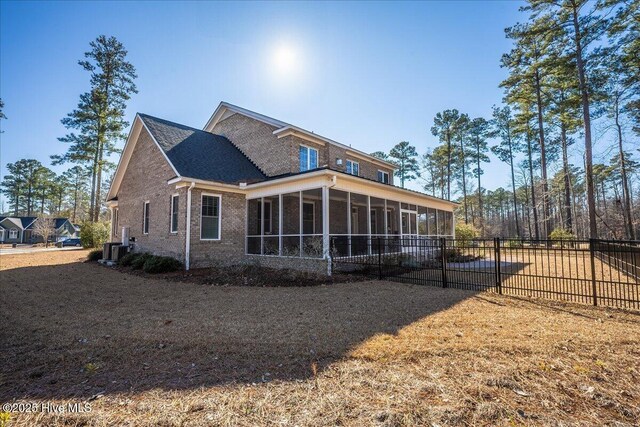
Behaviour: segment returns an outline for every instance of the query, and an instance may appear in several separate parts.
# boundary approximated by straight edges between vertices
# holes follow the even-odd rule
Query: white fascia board
[[[238,193],[243,194],[245,193],[244,188],[239,185],[220,183],[204,180],[180,176],[171,179],[167,181],[167,185],[175,185],[176,189],[190,186],[193,182],[194,188]]]

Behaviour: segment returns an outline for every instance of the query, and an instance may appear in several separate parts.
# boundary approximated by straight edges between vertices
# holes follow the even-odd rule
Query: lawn
[[[170,281],[125,273],[81,261],[86,250],[0,256],[0,298],[3,306],[0,316],[0,402],[90,402],[92,412],[79,414],[11,414],[10,426],[53,425],[357,425],[638,425],[640,421],[640,314],[559,302],[538,301],[460,290],[377,281],[305,287],[228,287]]]

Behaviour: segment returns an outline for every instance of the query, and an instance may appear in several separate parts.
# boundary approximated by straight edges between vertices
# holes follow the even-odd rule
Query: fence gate
[[[358,240],[357,247],[350,247],[352,239],[331,239],[332,264],[335,271],[366,275],[372,277],[410,283],[479,291],[487,291],[529,297],[554,299],[623,308],[640,309],[640,241],[576,240],[558,240],[480,239],[466,240],[413,236],[373,237],[364,242]],[[351,254],[344,257],[338,254]]]

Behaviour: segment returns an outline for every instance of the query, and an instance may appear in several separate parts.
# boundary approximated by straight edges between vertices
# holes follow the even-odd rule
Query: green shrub
[[[125,255],[119,260],[119,264],[122,266],[131,266],[134,260],[135,260],[141,256],[142,254],[138,252],[130,252]]]
[[[102,259],[103,253],[104,252],[100,249],[96,249],[89,252],[89,253],[87,256],[88,261],[92,261],[94,262],[99,260]]]
[[[131,261],[131,267],[136,270],[141,269],[142,269],[146,261],[153,256],[154,255],[152,255],[148,253],[144,253],[140,254]]]
[[[461,223],[456,225],[455,230],[455,237],[457,245],[463,247],[469,246],[472,240],[478,236],[478,233],[476,229],[473,225]]]
[[[576,238],[574,234],[570,231],[564,229],[560,227],[559,227],[553,230],[549,235],[549,239],[554,240],[573,240]]]
[[[179,261],[171,257],[161,256],[150,256],[145,260],[143,267],[144,272],[153,274],[158,273],[164,273],[169,272],[176,271],[182,268],[182,263]]]
[[[109,223],[104,221],[100,222],[85,222],[81,225],[80,236],[82,246],[86,248],[95,248],[102,247],[103,244],[107,242],[109,235]]]

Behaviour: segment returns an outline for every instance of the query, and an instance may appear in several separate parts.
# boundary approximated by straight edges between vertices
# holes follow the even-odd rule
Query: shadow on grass
[[[447,309],[476,293],[469,291],[383,282],[364,282],[312,287],[264,288],[207,286],[129,275],[96,264],[74,263],[62,265],[17,268],[1,271],[0,290],[3,299],[0,317],[1,366],[0,401],[28,398],[87,398],[99,393],[107,394],[155,389],[174,390],[235,383],[302,380],[312,376],[311,364],[315,362],[320,369],[349,355],[352,348],[378,334],[395,334],[404,327],[420,319]]]

